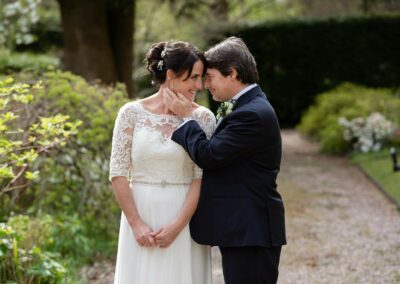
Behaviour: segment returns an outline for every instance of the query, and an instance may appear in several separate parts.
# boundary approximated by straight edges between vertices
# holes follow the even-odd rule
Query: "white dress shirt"
[[[243,94],[247,92],[253,88],[257,86],[257,84],[255,83],[253,84],[252,84],[246,87],[240,91],[235,95],[230,99],[232,100],[238,100]]]

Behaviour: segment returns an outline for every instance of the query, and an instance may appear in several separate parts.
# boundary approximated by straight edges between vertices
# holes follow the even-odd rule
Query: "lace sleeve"
[[[133,131],[136,120],[136,113],[134,103],[127,103],[120,109],[116,120],[113,132],[112,142],[112,146],[110,162],[110,166],[109,179],[111,181],[113,177],[120,176],[126,176],[129,180],[129,174],[131,167],[131,155],[132,139]]]
[[[209,110],[203,107],[200,107],[199,110],[194,112],[193,117],[199,124],[200,126],[204,131],[209,140],[214,131],[216,127],[216,120],[214,114]],[[193,179],[198,179],[202,177],[202,169],[198,167],[194,162],[193,165]]]

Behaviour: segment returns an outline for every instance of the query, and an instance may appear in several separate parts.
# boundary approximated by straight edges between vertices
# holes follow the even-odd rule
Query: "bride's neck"
[[[173,114],[167,107],[164,102],[162,91],[165,87],[161,86],[160,85],[159,91],[153,95],[149,105],[149,107],[151,107],[153,111],[160,114],[164,114],[173,115]]]

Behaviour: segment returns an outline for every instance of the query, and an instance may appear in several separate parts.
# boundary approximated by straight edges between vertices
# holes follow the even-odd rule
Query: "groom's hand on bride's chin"
[[[187,117],[191,116],[193,110],[192,107],[192,102],[189,100],[183,95],[179,93],[175,93],[171,90],[169,88],[165,88],[164,90],[163,88],[163,97],[165,105],[175,114],[178,116],[183,117]]]

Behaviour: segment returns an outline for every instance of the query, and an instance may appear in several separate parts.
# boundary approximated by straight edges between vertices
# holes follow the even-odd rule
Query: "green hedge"
[[[239,27],[224,34],[242,37],[257,60],[260,77],[260,82],[276,110],[281,123],[285,125],[294,125],[299,121],[303,111],[313,102],[316,95],[333,88],[343,82],[352,82],[372,87],[398,87],[400,82],[400,15],[395,16],[383,16],[305,21],[297,21],[274,23],[263,23],[251,26]]]

